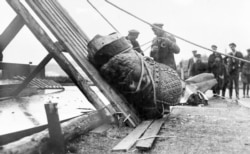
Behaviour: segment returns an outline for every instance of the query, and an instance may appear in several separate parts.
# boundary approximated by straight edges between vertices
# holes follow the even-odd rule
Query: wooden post
[[[18,14],[8,26],[5,30],[0,36],[0,52],[4,52],[3,51],[7,46],[20,30],[24,25],[24,23],[22,19]]]
[[[58,114],[57,103],[47,103],[49,104],[45,104],[46,116],[47,114],[48,127],[50,139],[50,148],[52,149],[53,153],[58,154],[64,154],[65,152],[64,138],[63,137],[61,128]]]

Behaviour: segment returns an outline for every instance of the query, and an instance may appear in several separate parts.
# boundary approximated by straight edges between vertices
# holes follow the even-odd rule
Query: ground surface
[[[126,153],[134,153],[163,154],[167,153],[174,154],[208,154],[212,153],[229,154],[250,154],[250,110],[237,104],[235,101],[229,100],[225,100],[218,98],[214,99],[212,98],[209,102],[209,106],[205,107],[198,107],[188,108],[178,107],[173,109],[169,117],[158,134],[163,137],[157,139],[152,149],[146,152],[142,152],[133,147]],[[119,128],[115,126],[105,134],[100,135],[94,134],[89,134],[81,136],[67,145],[68,154],[73,153],[82,154],[86,153],[91,154],[125,153],[123,152],[111,152],[111,149],[133,129],[125,127]],[[246,98],[245,102],[247,102]]]

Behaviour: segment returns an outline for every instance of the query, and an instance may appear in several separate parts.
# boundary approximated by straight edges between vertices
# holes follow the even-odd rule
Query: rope
[[[141,45],[139,46],[141,47],[137,47],[133,48],[134,50],[146,45],[152,42],[152,40],[149,41]],[[150,46],[151,46],[151,45],[150,44]]]
[[[151,48],[151,45],[150,45],[143,50],[144,52]]]
[[[163,31],[171,35],[172,35],[177,38],[183,41],[198,47],[209,51],[223,55],[227,57],[233,58],[247,63],[250,63],[250,61],[240,58],[230,55],[215,51],[200,45],[185,39],[181,37],[171,33],[160,28],[146,21],[141,18],[138,17],[127,11],[112,3],[107,0],[104,1],[116,8],[122,11],[135,18],[148,25],[156,29],[162,30]]]
[[[112,28],[117,32],[119,33],[118,29],[116,28],[114,27],[116,26],[112,25],[111,21],[110,23],[109,21],[96,7],[88,0],[87,1],[98,13]]]
[[[135,52],[136,54],[140,59],[142,66],[141,64],[142,69],[139,81],[139,84],[137,85],[136,92],[140,90],[139,87],[140,89],[142,79],[143,77],[145,67],[149,75],[151,83],[152,83],[153,91],[153,99],[155,106],[157,102],[156,101],[156,92],[154,80],[152,75],[145,61],[144,61],[142,56],[140,55],[138,54],[140,53]]]

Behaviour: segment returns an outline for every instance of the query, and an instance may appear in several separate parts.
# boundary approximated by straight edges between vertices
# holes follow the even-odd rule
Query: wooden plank
[[[57,18],[58,13],[54,12],[53,7],[51,7],[51,4],[47,4],[43,1],[41,1],[25,0],[36,13],[44,23],[50,30],[59,41],[64,45],[65,49],[72,57],[82,69],[95,84],[104,94],[113,106],[115,106],[118,110],[118,111],[123,113],[125,117],[129,117],[128,119],[129,123],[128,124],[135,127],[140,121],[140,120],[135,113],[135,110],[131,111],[131,107],[130,109],[126,104],[127,103],[125,99],[123,98],[101,77],[99,73],[92,64],[88,61],[87,57],[84,56],[83,51],[85,47],[86,49],[87,44],[81,45],[79,45],[79,40],[75,39],[73,35],[69,33],[70,29],[65,25],[64,24],[65,21],[61,21],[61,20],[58,16]],[[33,3],[35,2],[36,4]],[[57,24],[60,23],[62,24]],[[75,40],[77,41],[72,41]]]
[[[150,125],[153,121],[154,120],[147,120],[149,121],[144,121],[139,125],[128,135],[113,148],[112,151],[125,151],[125,152],[129,150],[135,143],[138,139],[145,131]]]
[[[112,125],[108,124],[104,124],[90,131],[92,133],[98,134],[102,134],[109,130],[111,127],[112,129]]]
[[[141,136],[141,140],[138,141],[136,145],[136,148],[142,150],[148,150],[152,147],[154,140],[155,142],[155,137],[153,136],[156,136],[160,130],[161,126],[162,126],[166,119],[167,118],[160,118],[162,119],[158,119],[154,121],[146,131],[142,137]]]
[[[21,16],[17,15],[4,31],[0,36],[0,52],[4,52],[3,51],[8,45],[21,29],[24,26],[24,22]]]
[[[24,6],[19,2],[21,1],[11,0],[7,0],[7,1],[14,11],[20,15],[21,15],[27,26],[35,36],[53,57],[59,65],[68,75],[72,80],[78,87],[80,90],[86,97],[93,106],[97,109],[101,109],[105,107],[104,103],[103,103],[97,95],[89,86],[87,82],[83,77],[76,69],[72,64],[67,58],[66,56],[62,54],[58,47],[56,46],[52,40],[44,30],[38,23]]]

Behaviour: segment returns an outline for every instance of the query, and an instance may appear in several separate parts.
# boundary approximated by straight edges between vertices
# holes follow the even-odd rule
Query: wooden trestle
[[[13,38],[18,31],[22,28],[23,24],[25,24],[40,42],[45,47],[49,53],[33,72],[24,81],[24,82],[13,94],[17,95],[28,83],[32,81],[37,73],[53,58],[67,74],[94,107],[98,110],[106,107],[102,101],[89,86],[83,76],[65,56],[62,51],[66,51],[74,60],[106,97],[110,102],[114,109],[107,109],[107,114],[117,112],[122,113],[128,119],[127,123],[134,127],[138,125],[140,121],[135,112],[128,104],[125,99],[106,82],[100,75],[93,65],[87,60],[88,51],[87,44],[89,39],[76,23],[56,0],[26,0],[26,2],[54,36],[58,40],[54,42],[49,36],[45,30],[41,27],[37,21],[23,4],[25,2],[17,0],[6,0],[9,4],[18,15],[7,29],[17,29],[9,31],[9,33],[15,32],[13,34],[9,34],[9,38]],[[19,26],[12,26],[16,24]],[[4,44],[8,45],[8,42]]]

